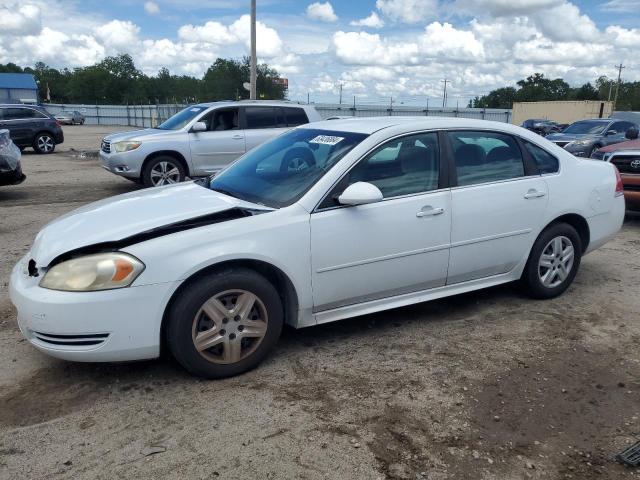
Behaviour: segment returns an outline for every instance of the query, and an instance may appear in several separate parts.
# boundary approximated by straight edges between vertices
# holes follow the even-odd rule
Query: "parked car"
[[[149,187],[181,182],[187,177],[196,177],[214,174],[249,150],[292,127],[322,119],[314,107],[279,101],[234,101],[197,104],[184,109],[155,128],[114,134],[106,137],[102,141],[100,155],[102,166],[113,173],[144,184]]]
[[[83,125],[85,122],[85,118],[83,114],[79,111],[75,111],[65,110],[55,115],[55,119],[59,121],[62,124],[75,125],[73,124]]]
[[[640,139],[638,139],[638,129],[633,128],[627,131],[627,135],[628,141],[612,145],[599,149],[593,153],[592,158],[608,161],[617,167],[620,172],[622,180],[627,209],[630,210],[640,211]]]
[[[11,140],[22,150],[28,147],[32,147],[36,153],[43,154],[53,153],[57,144],[63,143],[64,139],[63,131],[58,121],[42,107],[30,105],[12,104],[0,105],[0,129],[9,129]]]
[[[577,273],[582,256],[607,243],[621,227],[625,209],[619,172],[606,162],[579,159],[523,128],[502,123],[457,118],[382,117],[327,121],[303,125],[258,146],[211,179],[127,193],[80,208],[46,225],[11,273],[10,296],[17,308],[20,330],[32,345],[51,356],[77,361],[123,361],[157,357],[163,343],[190,373],[211,378],[234,375],[255,367],[275,345],[284,323],[300,328],[439,298],[518,280],[533,298],[552,298],[566,291]]]
[[[545,136],[551,133],[556,133],[562,130],[561,125],[551,120],[543,119],[528,119],[523,122],[521,126],[540,135]]]
[[[576,156],[585,157],[589,158],[594,151],[605,146],[621,142],[625,140],[625,135],[628,129],[633,127],[638,128],[638,126],[631,122],[623,120],[612,119],[595,119],[583,120],[573,123],[561,132],[548,135],[546,138],[568,151]]]
[[[21,158],[21,153],[17,146],[11,141],[9,131],[6,129],[0,129],[0,186],[7,185],[15,185],[23,182],[27,178],[22,172],[20,160]]]

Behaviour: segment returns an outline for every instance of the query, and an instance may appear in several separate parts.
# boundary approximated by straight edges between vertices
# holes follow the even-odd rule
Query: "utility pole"
[[[443,109],[446,105],[447,97],[447,84],[450,83],[451,83],[451,81],[445,78],[444,80],[441,80],[441,83],[444,83],[443,96]]]
[[[618,77],[617,82],[614,99],[614,110],[615,108],[617,103],[619,88],[621,81],[621,73],[622,69],[626,68],[626,67],[622,65],[622,61],[620,64],[615,67],[618,68]]]
[[[339,103],[341,106],[342,102],[342,98],[343,84],[341,81],[339,84]]]
[[[257,88],[257,65],[256,42],[256,0],[251,0],[251,53],[250,76],[250,99],[255,101],[257,94],[256,96]]]
[[[310,94],[308,91],[307,96],[307,104],[311,103],[310,102]]]

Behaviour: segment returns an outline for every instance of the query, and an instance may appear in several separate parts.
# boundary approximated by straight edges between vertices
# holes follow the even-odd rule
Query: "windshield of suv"
[[[206,110],[209,107],[199,106],[194,106],[192,107],[188,107],[184,109],[177,113],[155,128],[159,129],[172,130],[178,130],[182,128],[187,124],[194,118],[199,114]]]
[[[604,132],[604,130],[608,124],[608,122],[579,121],[574,123],[565,129],[562,133],[575,134],[600,134]]]
[[[210,181],[208,188],[234,197],[275,208],[281,208],[292,204],[300,198],[330,169],[353,148],[369,135],[349,132],[302,128],[292,130],[273,139],[250,151]]]

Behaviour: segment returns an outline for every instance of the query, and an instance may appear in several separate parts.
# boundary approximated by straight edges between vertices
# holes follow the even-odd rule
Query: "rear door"
[[[239,111],[237,107],[221,108],[205,113],[199,120],[207,125],[207,130],[199,132],[190,131],[189,136],[189,142],[193,164],[195,170],[194,175],[207,175],[217,172],[240,156],[246,151],[245,142],[245,135],[239,124]]]
[[[287,130],[287,121],[284,115],[283,108],[275,106],[261,106],[247,106],[242,108],[244,115],[243,115],[247,151],[276,136]]]
[[[451,250],[447,284],[453,284],[506,273],[514,269],[526,256],[541,227],[548,199],[548,188],[532,158],[520,149],[520,145],[514,137],[503,133],[484,131],[461,130],[447,132],[453,156],[455,185],[452,189],[452,215]]]

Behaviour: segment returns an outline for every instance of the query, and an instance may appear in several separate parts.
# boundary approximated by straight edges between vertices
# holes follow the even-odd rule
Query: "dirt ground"
[[[640,216],[629,216],[616,240],[586,257],[574,284],[566,294],[552,301],[533,301],[523,296],[515,286],[506,286],[298,331],[286,329],[276,351],[263,365],[248,374],[222,381],[202,381],[188,376],[171,358],[123,365],[74,364],[42,356],[21,337],[7,292],[10,269],[28,248],[38,230],[51,219],[91,201],[140,188],[101,169],[96,158],[78,152],[98,149],[99,139],[113,127],[65,127],[66,141],[55,155],[39,156],[26,151],[23,160],[27,181],[18,187],[0,187],[0,477],[8,479],[70,478],[345,479],[613,479],[640,478],[640,469],[626,469],[613,460],[614,454],[640,438]]]

